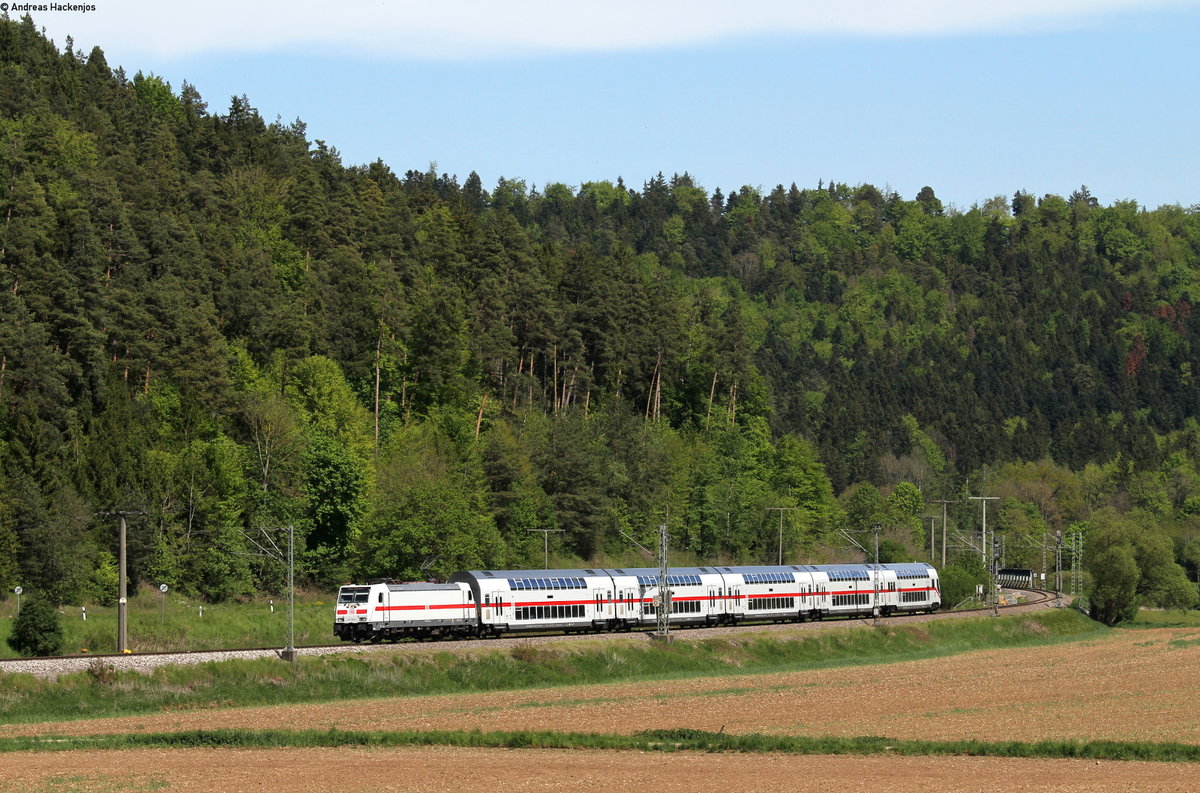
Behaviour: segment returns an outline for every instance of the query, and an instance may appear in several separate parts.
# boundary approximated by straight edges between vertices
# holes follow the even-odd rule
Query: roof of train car
[[[583,576],[608,576],[607,571],[599,568],[581,569],[561,569],[501,570],[480,570],[462,571],[453,575],[467,575],[480,580],[507,579],[558,578],[577,578]]]
[[[459,585],[452,583],[418,582],[405,582],[401,583],[391,583],[385,584],[390,591],[418,591],[441,590],[459,590]]]
[[[805,565],[722,565],[699,569],[705,572],[734,573],[768,573],[791,572],[808,572],[813,566]]]
[[[507,579],[574,578],[582,576],[611,576],[615,575],[658,576],[658,567],[636,568],[604,568],[505,570],[475,570],[458,572],[455,576],[467,576],[480,580]],[[724,573],[826,572],[835,570],[873,568],[873,564],[855,563],[808,565],[766,565],[730,566],[722,565],[683,567],[669,567],[669,575],[686,575]],[[918,567],[931,568],[929,564],[922,562],[880,564],[880,568],[890,570]]]
[[[834,570],[855,569],[873,569],[875,565],[867,563],[841,563],[843,564],[799,565],[752,565],[714,566],[707,568],[685,568],[689,570],[695,569],[704,572],[739,573],[815,572],[825,572]],[[890,563],[878,565],[883,569],[907,569],[913,567],[931,567],[927,563],[917,562],[909,563]]]
[[[657,576],[661,570],[657,567],[644,567],[642,568],[607,568],[603,572],[613,575]],[[719,572],[716,567],[679,567],[673,566],[668,568],[668,575],[684,575],[711,574]]]

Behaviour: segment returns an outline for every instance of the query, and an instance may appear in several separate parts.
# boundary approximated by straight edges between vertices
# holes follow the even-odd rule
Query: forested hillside
[[[343,164],[333,144],[308,140],[302,122],[264,121],[245,96],[214,109],[191,87],[111,67],[98,47],[87,54],[46,41],[29,20],[0,22],[0,583],[48,591],[60,602],[113,597],[115,529],[105,510],[129,510],[133,576],[217,600],[279,586],[280,566],[252,555],[261,530],[295,525],[306,579],[319,586],[369,576],[429,577],[468,567],[542,566],[543,529],[560,561],[638,560],[622,532],[648,539],[659,522],[669,524],[676,561],[774,562],[781,506],[788,562],[852,558],[837,530],[884,524],[889,556],[927,559],[928,499],[996,495],[988,521],[1006,538],[1007,563],[1039,566],[1046,532],[1082,530],[1097,553],[1135,564],[1134,585],[1152,601],[1195,598],[1174,558],[1195,577],[1200,556],[1200,433],[1196,377],[1200,372],[1200,210],[1100,202],[1083,187],[1066,197],[1016,192],[964,210],[944,207],[929,187],[909,199],[867,184],[707,190],[685,174],[644,182],[531,185],[513,178],[486,187],[477,176]],[[951,507],[964,530],[978,525],[977,503]]]

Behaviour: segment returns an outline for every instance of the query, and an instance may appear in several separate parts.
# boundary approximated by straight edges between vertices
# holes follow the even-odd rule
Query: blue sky
[[[446,0],[439,4],[402,2],[212,2],[185,9],[128,0],[95,0],[95,12],[33,14],[60,45],[70,33],[79,49],[101,46],[111,65],[158,74],[178,89],[184,79],[196,86],[214,112],[226,112],[231,95],[244,93],[267,119],[304,120],[309,136],[337,147],[348,165],[381,159],[398,172],[436,166],[462,179],[474,169],[488,186],[502,176],[540,185],[622,178],[636,188],[657,173],[689,172],[705,188],[812,186],[821,180],[890,187],[909,199],[925,184],[959,208],[1019,190],[1066,195],[1083,183],[1104,203],[1131,198],[1147,206],[1200,203],[1200,177],[1195,140],[1199,128],[1200,2],[1188,0],[1007,0],[1003,4],[938,1],[743,0],[739,3],[609,0],[583,12],[565,2]]]

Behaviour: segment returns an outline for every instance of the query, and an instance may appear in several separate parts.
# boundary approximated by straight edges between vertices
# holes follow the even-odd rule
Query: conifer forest
[[[1012,191],[965,208],[944,206],[930,186],[913,196],[830,178],[809,186],[705,187],[687,173],[569,185],[440,173],[435,165],[343,164],[334,142],[309,139],[302,121],[264,120],[246,96],[221,100],[107,63],[103,52],[50,42],[28,20],[0,20],[0,588],[44,592],[59,604],[115,598],[117,509],[141,514],[129,518],[130,581],[218,601],[280,591],[284,568],[255,552],[267,535],[294,527],[300,580],[316,589],[370,577],[437,578],[459,569],[542,567],[544,540],[552,563],[651,565],[622,534],[651,546],[666,523],[675,564],[828,562],[863,558],[842,532],[867,545],[879,523],[882,561],[929,560],[932,527],[940,566],[941,499],[949,500],[950,534],[975,535],[983,495],[1007,565],[1043,569],[1058,537],[1082,536],[1096,604],[1194,605],[1200,546],[1200,206],[1147,208],[1129,200]],[[957,542],[945,580],[974,574],[980,557]]]

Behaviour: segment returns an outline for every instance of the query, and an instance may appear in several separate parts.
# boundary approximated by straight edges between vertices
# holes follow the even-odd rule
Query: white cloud
[[[308,47],[389,57],[458,58],[669,47],[763,34],[829,34],[879,36],[938,36],[993,32],[1021,32],[1085,25],[1118,13],[1169,7],[1197,6],[1196,0],[829,0],[721,0],[593,0],[587,3],[564,0],[373,0],[294,0],[290,2],[215,0],[182,4],[128,0],[88,0],[98,7],[93,13],[34,12],[34,20],[61,44],[68,34],[85,50],[94,45],[129,56],[145,53],[160,57],[185,56],[217,51],[296,51]]]

